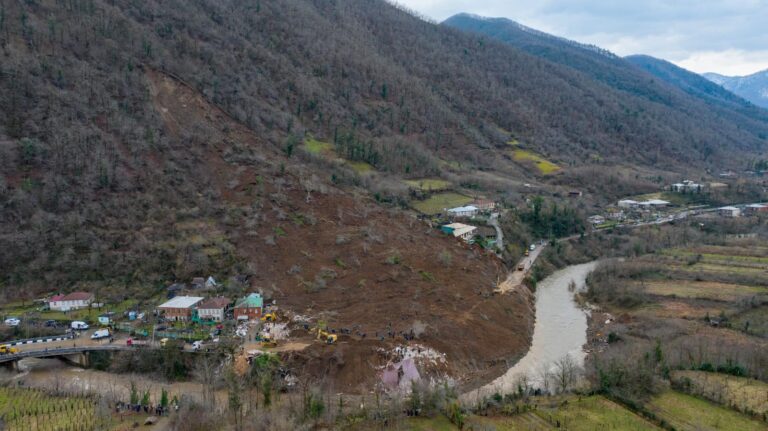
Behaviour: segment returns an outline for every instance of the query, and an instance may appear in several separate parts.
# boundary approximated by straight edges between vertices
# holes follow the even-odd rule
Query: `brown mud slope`
[[[336,346],[313,345],[289,359],[315,378],[324,378],[338,390],[350,392],[369,390],[376,381],[375,368],[385,364],[388,357],[381,352],[409,343],[430,347],[446,355],[447,362],[426,372],[449,375],[462,381],[486,380],[503,371],[505,362],[518,357],[527,349],[533,325],[532,297],[526,292],[500,296],[491,294],[498,280],[504,277],[502,265],[493,257],[459,243],[398,210],[382,208],[363,195],[333,187],[297,159],[287,157],[180,82],[156,71],[148,71],[147,75],[153,100],[175,148],[182,150],[193,141],[204,147],[205,156],[197,156],[200,180],[214,185],[227,209],[216,222],[252,270],[251,284],[282,306],[297,313],[326,321],[329,328],[352,328],[352,335],[342,337]],[[399,333],[414,331],[418,339],[407,342]]]

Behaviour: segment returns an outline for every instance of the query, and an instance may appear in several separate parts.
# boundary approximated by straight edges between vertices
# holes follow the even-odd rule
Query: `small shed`
[[[733,206],[724,206],[726,207],[722,207],[717,210],[719,215],[723,217],[729,218],[733,218],[740,217],[742,211],[738,208]]]

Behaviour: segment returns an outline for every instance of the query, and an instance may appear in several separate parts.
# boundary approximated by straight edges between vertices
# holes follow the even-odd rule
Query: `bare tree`
[[[579,372],[578,366],[573,358],[568,353],[567,355],[555,362],[554,378],[557,386],[557,390],[561,393],[567,392],[569,390],[574,386],[577,381]]]

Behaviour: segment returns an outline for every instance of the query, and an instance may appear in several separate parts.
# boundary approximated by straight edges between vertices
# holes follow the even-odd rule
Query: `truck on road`
[[[0,355],[13,354],[14,354],[18,353],[18,349],[7,344],[3,345],[0,345]]]

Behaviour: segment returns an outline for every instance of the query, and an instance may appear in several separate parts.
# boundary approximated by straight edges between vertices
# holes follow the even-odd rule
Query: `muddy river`
[[[467,401],[498,392],[503,394],[515,391],[523,375],[527,378],[528,384],[537,387],[542,386],[542,369],[554,370],[556,362],[568,355],[580,366],[584,364],[585,354],[583,348],[587,340],[587,324],[588,312],[581,308],[574,300],[574,292],[585,288],[585,280],[588,274],[596,268],[598,262],[591,262],[585,264],[570,266],[556,272],[537,284],[536,295],[536,319],[531,348],[524,357],[504,374],[491,383],[463,396]]]

